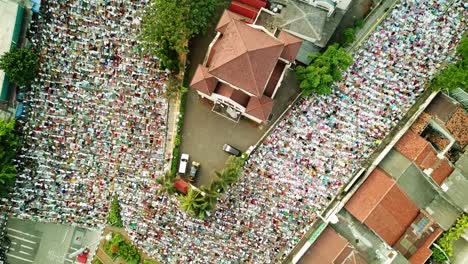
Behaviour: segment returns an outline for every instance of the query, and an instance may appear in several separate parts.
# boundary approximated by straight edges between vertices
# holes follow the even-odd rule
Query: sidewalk
[[[168,106],[167,127],[165,147],[165,152],[164,156],[165,160],[164,171],[169,171],[171,166],[172,160],[172,154],[174,146],[174,140],[177,133],[177,125],[180,107],[180,97],[169,101]]]

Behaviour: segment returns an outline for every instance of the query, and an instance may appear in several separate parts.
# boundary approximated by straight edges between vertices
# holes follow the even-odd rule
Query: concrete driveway
[[[287,72],[282,84],[276,96],[272,121],[265,125],[259,126],[245,118],[241,118],[238,123],[232,121],[212,111],[212,106],[209,102],[201,100],[195,90],[189,89],[186,106],[182,138],[181,139],[181,153],[186,153],[190,155],[190,162],[196,161],[201,163],[198,179],[194,184],[198,186],[202,185],[209,186],[214,178],[215,171],[221,171],[229,155],[222,150],[222,146],[226,143],[231,145],[245,152],[248,148],[256,143],[280,115],[297,96],[299,92],[297,81],[292,70]]]

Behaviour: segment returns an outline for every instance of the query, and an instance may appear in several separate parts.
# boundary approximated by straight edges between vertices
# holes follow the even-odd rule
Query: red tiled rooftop
[[[232,12],[228,10],[224,10],[224,11],[216,27],[216,31],[220,32],[224,32],[225,29],[229,23],[233,20],[241,20],[239,21],[245,20],[246,17],[243,16],[239,14]]]
[[[433,166],[438,160],[436,151],[434,149],[428,141],[428,144],[421,151],[414,162],[415,162],[415,164],[419,166],[422,170],[433,167]]]
[[[241,21],[232,19],[224,28],[222,37],[217,40],[216,48],[211,50],[208,68],[210,73],[216,77],[244,90],[245,91],[258,97],[263,95],[266,85],[284,47],[284,43],[269,35],[261,30],[252,27]]]
[[[425,148],[427,144],[429,144],[426,140],[412,130],[408,130],[405,134],[397,143],[394,148],[411,161],[414,161],[419,155],[421,151]]]
[[[208,74],[208,69],[202,65],[199,65],[197,68],[190,85],[191,87],[198,90],[199,91],[208,95],[211,95],[215,88],[217,83],[218,83],[217,79],[213,77],[209,72]]]
[[[376,168],[369,176],[363,184],[352,197],[344,207],[359,220],[364,223],[382,237],[385,241],[391,245],[396,243],[417,215],[419,210],[413,202],[402,192],[397,184],[380,168]]]
[[[358,190],[345,205],[345,208],[360,221],[363,222],[369,215],[392,187],[395,183],[383,170],[377,167],[369,176],[366,180]]]
[[[372,229],[390,245],[394,245],[400,238],[416,217],[418,215],[419,211],[415,204],[401,191],[398,185],[394,185],[378,205],[364,222],[368,227]]]
[[[439,185],[443,184],[442,183],[454,170],[451,166],[447,160],[442,160],[441,162],[440,160],[440,165],[436,168],[434,170],[431,175],[435,182]]]
[[[174,183],[174,187],[180,192],[186,194],[188,191],[188,187],[189,189],[187,182],[186,183],[183,179],[179,179],[178,181]]]
[[[299,51],[303,41],[299,38],[288,33],[289,32],[281,31],[279,35],[278,34],[278,39],[283,41],[286,45],[281,54],[281,58],[282,58],[290,62],[294,62],[298,52]]]
[[[257,97],[251,97],[248,104],[246,108],[246,113],[259,119],[264,121],[267,120],[272,111],[274,103],[274,101],[270,98],[266,96],[262,96],[259,100]]]
[[[332,228],[328,226],[311,246],[304,255],[298,263],[304,264],[329,263],[334,263],[334,261],[346,247],[348,243],[347,241],[335,232]]]

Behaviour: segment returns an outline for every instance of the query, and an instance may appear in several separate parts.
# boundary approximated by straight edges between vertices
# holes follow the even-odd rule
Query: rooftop
[[[338,234],[332,227],[328,226],[325,229],[304,255],[299,262],[301,264],[327,263],[344,264],[363,264],[367,263],[363,257],[356,251],[353,248],[348,241]]]
[[[400,238],[418,214],[419,210],[416,206],[405,194],[394,181],[389,177],[381,169],[377,168],[372,172],[364,183],[352,197],[344,207],[359,220],[364,223],[378,234],[390,245],[394,245]]]
[[[211,49],[212,56],[207,65],[210,74],[233,85],[242,89],[251,94],[258,97],[262,96],[272,72],[284,48],[284,43],[272,36],[259,29],[254,28],[239,20],[231,19],[231,22],[221,27],[221,31],[222,35],[217,39],[218,44]],[[226,11],[220,21],[223,21],[231,12]]]

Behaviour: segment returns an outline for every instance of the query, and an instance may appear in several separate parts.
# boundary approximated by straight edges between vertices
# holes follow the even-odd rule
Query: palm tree
[[[227,190],[228,184],[224,179],[220,178],[221,179],[216,180],[211,184],[211,188],[210,189],[214,192],[218,193],[219,194],[223,193]]]
[[[178,197],[178,201],[179,199],[181,209],[191,216],[197,216],[201,204],[203,204],[204,200],[203,196],[201,195],[200,191],[194,189],[190,187],[186,195],[179,195]]]
[[[238,177],[234,170],[228,169],[226,169],[221,172],[216,172],[217,177],[225,182],[229,185],[236,182]]]
[[[173,194],[176,192],[176,188],[174,186],[175,183],[177,179],[176,179],[175,175],[171,174],[170,172],[166,172],[164,176],[160,177],[159,176],[156,180],[160,185],[161,183],[161,189],[157,192],[160,194],[164,193]]]

